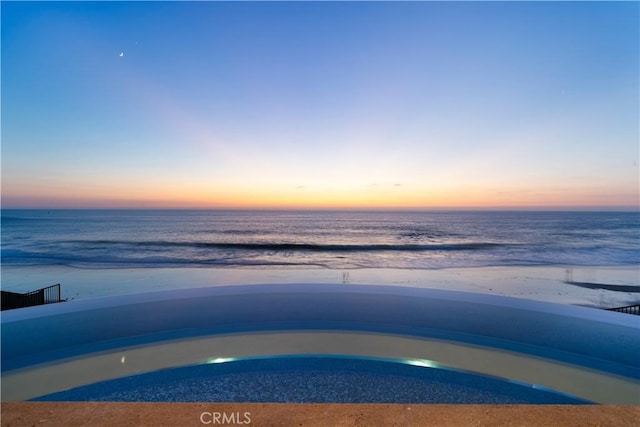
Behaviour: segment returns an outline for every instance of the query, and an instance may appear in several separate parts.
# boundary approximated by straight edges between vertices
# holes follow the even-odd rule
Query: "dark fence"
[[[640,315],[640,304],[635,304],[637,305],[625,306],[626,307],[610,308],[606,310],[625,313],[627,314]]]
[[[1,291],[1,310],[5,310],[32,306],[61,302],[60,283],[27,293],[20,293],[5,291]]]

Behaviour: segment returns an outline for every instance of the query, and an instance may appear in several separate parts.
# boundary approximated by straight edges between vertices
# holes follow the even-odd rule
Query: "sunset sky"
[[[321,208],[638,208],[640,195],[639,144],[639,4],[599,2],[538,3],[494,2],[325,3],[321,2],[244,3],[2,2],[2,207]]]

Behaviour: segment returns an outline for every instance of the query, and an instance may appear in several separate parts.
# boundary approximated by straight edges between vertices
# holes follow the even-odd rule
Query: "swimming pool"
[[[455,291],[384,286],[318,284],[282,285],[275,284],[212,287],[103,298],[8,311],[2,315],[2,395],[4,401],[38,399],[86,400],[223,401],[306,401],[448,403],[640,403],[640,331],[636,316],[580,307]]]

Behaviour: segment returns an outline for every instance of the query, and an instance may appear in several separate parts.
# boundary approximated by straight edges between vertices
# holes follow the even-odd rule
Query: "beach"
[[[2,288],[7,291],[26,292],[60,282],[63,299],[72,300],[141,293],[173,289],[246,284],[330,284],[343,283],[369,285],[385,285],[453,290],[514,297],[547,302],[605,308],[613,308],[640,303],[640,267],[580,267],[546,266],[508,267],[503,266],[470,268],[418,269],[371,268],[359,269],[293,268],[254,267],[232,268],[79,268],[64,266],[5,266],[2,270]],[[565,283],[568,276],[577,284]]]

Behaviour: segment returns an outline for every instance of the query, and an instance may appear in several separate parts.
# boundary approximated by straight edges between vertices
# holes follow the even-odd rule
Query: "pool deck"
[[[633,426],[640,417],[640,406],[597,405],[435,405],[369,404],[290,404],[246,403],[95,403],[3,402],[1,408],[1,427],[42,426],[67,426],[90,425],[95,427],[106,426],[138,426],[142,425],[165,426],[240,425],[273,426],[418,426],[581,426]],[[214,423],[212,417],[215,412],[227,416],[227,420],[238,421],[234,423]]]

